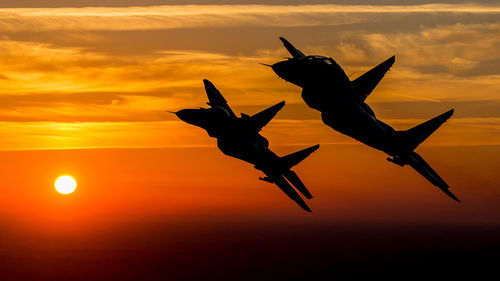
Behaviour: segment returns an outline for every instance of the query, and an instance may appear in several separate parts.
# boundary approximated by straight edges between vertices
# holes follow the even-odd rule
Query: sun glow
[[[56,179],[55,184],[55,188],[59,193],[64,194],[69,194],[73,192],[76,188],[77,184],[74,178],[70,177],[72,176],[62,176]]]

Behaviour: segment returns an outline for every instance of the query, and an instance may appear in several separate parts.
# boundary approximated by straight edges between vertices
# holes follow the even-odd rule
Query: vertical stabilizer
[[[407,163],[429,181],[440,189],[451,198],[460,203],[460,201],[454,194],[449,191],[449,185],[434,171],[420,155],[415,152],[413,152],[408,156]]]
[[[302,194],[308,199],[312,199],[313,197],[306,187],[295,172],[291,170],[288,170],[283,174],[288,181]]]
[[[207,104],[213,107],[220,107],[225,109],[232,117],[236,117],[236,116],[229,106],[227,102],[220,92],[219,91],[209,80],[205,79],[203,80],[207,96],[209,100]]]
[[[279,39],[283,42],[284,46],[290,53],[293,57],[294,58],[298,58],[305,57],[305,56],[301,51],[296,48],[289,42],[284,38],[283,37],[279,37]]]

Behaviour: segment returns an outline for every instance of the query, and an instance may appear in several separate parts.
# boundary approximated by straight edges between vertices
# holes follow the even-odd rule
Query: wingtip
[[[388,67],[391,67],[395,62],[395,55],[393,55],[384,62],[387,66],[387,64],[391,65]]]
[[[297,196],[299,196],[297,199],[293,199],[301,208],[307,212],[312,212],[312,211],[305,201],[302,200],[302,198],[300,198],[300,195],[297,194]]]
[[[278,111],[282,109],[285,105],[285,101],[282,101],[278,103],[273,106],[273,108],[277,109]]]
[[[446,119],[444,120],[448,120],[454,113],[454,109],[452,109],[448,111],[442,114],[442,116]]]
[[[207,79],[203,79],[203,84],[204,82],[205,86],[209,85],[213,85],[213,83],[211,81]]]
[[[285,101],[282,101],[278,103],[273,105],[271,108],[274,110],[278,110],[278,111],[282,109],[285,105]],[[268,109],[270,109],[269,107]]]
[[[204,85],[206,90],[216,88],[214,84],[209,80],[207,79],[203,79]]]
[[[442,189],[444,193],[454,200],[460,203],[462,203],[453,193],[448,190],[450,189]]]
[[[303,194],[306,199],[310,200],[314,198],[311,194]]]
[[[452,198],[452,199],[459,203],[461,203],[463,202],[454,195],[450,197]]]
[[[278,110],[281,110],[285,105],[285,101],[282,101],[278,103],[274,106],[278,108]]]

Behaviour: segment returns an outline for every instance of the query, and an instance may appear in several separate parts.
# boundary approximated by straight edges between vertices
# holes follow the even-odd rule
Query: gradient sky
[[[210,220],[260,226],[264,223],[292,222],[321,228],[330,223],[365,222],[476,225],[498,225],[500,221],[500,39],[500,6],[497,1],[375,1],[251,1],[222,0],[206,1],[119,0],[109,1],[18,0],[0,2],[0,174],[3,179],[3,194],[0,198],[0,223],[12,233],[39,234],[53,242],[61,231],[68,240],[84,234],[116,231],[120,225],[128,229],[138,222],[181,223],[184,230],[199,227]],[[452,190],[464,203],[456,204],[409,168],[401,168],[386,161],[384,154],[361,145],[322,124],[317,113],[303,104],[299,88],[278,78],[270,69],[258,63],[274,63],[289,55],[278,40],[279,35],[285,37],[307,54],[321,54],[333,57],[353,79],[392,55],[396,55],[395,65],[367,100],[379,118],[397,129],[406,129],[455,107],[455,115],[417,150],[451,186]],[[236,112],[254,113],[282,100],[288,104],[262,132],[273,148],[280,156],[319,142],[321,148],[295,169],[316,198],[311,201],[312,214],[305,214],[273,186],[257,180],[260,175],[251,165],[225,156],[217,150],[215,141],[199,128],[182,123],[166,111],[203,106],[206,100],[202,79],[209,79],[216,85]],[[60,174],[73,174],[80,185],[74,194],[63,198],[52,189],[53,181]],[[18,246],[4,241],[0,257],[12,257]],[[6,233],[5,241],[14,241],[16,236]]]
[[[283,123],[296,122],[298,127],[309,127],[292,138],[273,137],[273,144],[294,144],[308,142],[311,131],[322,135],[322,123],[309,124],[317,119],[301,102],[299,89],[282,81],[269,69],[257,63],[273,63],[288,55],[277,38],[284,35],[306,53],[331,55],[354,78],[391,55],[396,55],[396,63],[389,75],[368,100],[380,117],[399,128],[406,128],[451,107],[457,108],[455,118],[436,137],[441,145],[496,145],[500,144],[499,121],[500,106],[498,102],[500,59],[497,51],[500,44],[499,6],[492,4],[432,4],[410,5],[367,5],[361,1],[359,5],[332,4],[283,6],[277,5],[251,5],[236,1],[238,5],[160,5],[162,1],[149,1],[159,6],[144,6],[148,1],[111,1],[114,7],[52,8],[68,1],[43,1],[43,7],[37,7],[34,1],[18,1],[0,10],[0,100],[0,146],[3,150],[69,148],[124,147],[164,147],[192,145],[212,145],[213,141],[195,136],[197,129],[184,126],[164,111],[197,106],[205,101],[201,78],[207,78],[214,82],[237,110],[253,112],[284,99],[289,104],[265,132],[272,135]],[[355,143],[337,134],[328,132],[321,143]],[[456,132],[468,131],[472,125],[475,134],[457,139]],[[72,1],[74,6],[96,5],[96,1]]]

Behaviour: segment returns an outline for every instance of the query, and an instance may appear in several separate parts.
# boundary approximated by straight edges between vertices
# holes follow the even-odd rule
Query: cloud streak
[[[360,22],[364,20],[356,15],[375,15],[382,18],[388,14],[441,13],[494,14],[500,14],[500,5],[454,4],[427,4],[423,5],[381,6],[377,5],[296,5],[290,6],[268,5],[193,5],[134,7],[99,7],[77,8],[12,8],[0,9],[0,30],[7,31],[16,31],[29,29],[35,31],[72,30],[140,30],[186,28],[202,27],[267,26],[293,27],[304,26],[334,25]]]
[[[0,150],[72,149],[77,148],[111,148],[115,147],[126,148],[167,147],[213,147],[215,140],[209,137],[203,130],[179,121],[148,121],[144,122],[0,122],[1,129],[0,134]],[[283,146],[308,145],[315,143],[334,145],[339,144],[362,145],[358,142],[337,132],[325,125],[319,120],[287,120],[273,120],[262,132],[269,140],[272,148]],[[421,146],[469,146],[500,145],[500,118],[453,118]],[[425,121],[427,119],[392,119],[384,121],[401,130],[410,128]]]
[[[0,120],[2,127],[0,149],[37,149],[42,148],[198,146],[213,145],[203,131],[179,122],[165,111],[204,105],[206,98],[201,79],[210,79],[222,92],[236,112],[255,113],[284,99],[288,104],[264,132],[273,144],[341,143],[356,144],[352,140],[335,132],[320,122],[318,113],[304,106],[298,88],[277,78],[271,70],[258,64],[275,62],[288,55],[276,38],[278,33],[285,35],[306,53],[331,55],[342,65],[348,74],[355,72],[353,79],[390,55],[397,54],[397,63],[367,101],[374,106],[377,115],[398,128],[405,129],[452,107],[458,109],[455,118],[436,140],[436,144],[457,145],[453,138],[460,144],[500,144],[498,119],[498,56],[500,23],[489,16],[500,14],[500,5],[434,5],[388,6],[309,5],[287,6],[260,5],[212,6],[168,6],[112,8],[0,9],[0,29],[4,35],[0,40]],[[432,15],[435,24],[394,30],[385,26],[389,22],[405,23],[410,14],[416,19],[418,15]],[[474,16],[475,23],[462,23],[455,15]],[[382,22],[382,26],[366,31],[374,22]],[[452,22],[440,21],[442,16],[451,16]],[[467,131],[477,132],[464,138],[462,134]],[[182,37],[181,45],[170,44]],[[246,52],[238,51],[243,44]]]

